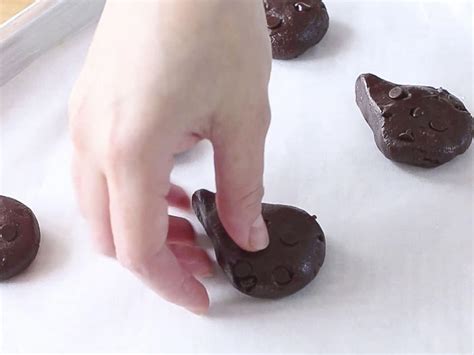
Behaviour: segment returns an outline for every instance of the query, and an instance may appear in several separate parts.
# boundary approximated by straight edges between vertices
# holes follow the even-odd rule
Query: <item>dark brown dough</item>
[[[40,229],[36,218],[31,210],[20,202],[8,197],[0,196],[0,280],[6,280],[18,274],[27,268],[36,257],[40,242]]]
[[[291,59],[297,57],[313,46],[320,42],[328,30],[329,24],[329,17],[325,4],[320,0],[291,1],[287,0],[264,0],[264,4],[267,18],[267,26],[269,30],[272,46],[273,58],[278,59]]]
[[[325,255],[325,235],[316,220],[316,216],[311,216],[304,211],[294,207],[281,205],[263,204],[262,213],[267,225],[270,239],[270,244],[266,249],[253,253],[243,250],[234,243],[225,230],[218,217],[215,200],[215,194],[206,190],[200,190],[194,193],[192,200],[193,209],[213,244],[218,262],[227,277],[235,288],[248,295],[261,298],[278,298],[290,295],[300,290],[315,278],[324,261]]]
[[[472,136],[473,118],[461,101],[446,90],[425,86],[398,85],[382,79],[372,74],[362,74],[356,81],[356,101],[363,115],[373,132],[377,146],[388,159],[399,162],[428,168],[441,165],[466,151],[471,144]]]

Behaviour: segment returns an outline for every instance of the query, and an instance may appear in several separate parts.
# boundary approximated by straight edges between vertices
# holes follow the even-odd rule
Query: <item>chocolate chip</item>
[[[267,28],[273,30],[279,28],[282,24],[282,19],[272,15],[268,15],[270,16],[267,16]]]
[[[447,130],[448,128],[446,125],[439,121],[430,121],[429,123],[429,127],[433,130],[439,132],[443,132]]]
[[[420,117],[424,115],[424,111],[419,107],[417,107],[415,108],[410,111],[410,115],[415,118]]]
[[[400,99],[404,97],[404,92],[402,88],[398,86],[397,86],[393,88],[389,91],[389,97],[392,99],[397,100],[395,99]]]
[[[0,226],[0,239],[2,239],[8,242],[11,242],[17,238],[17,226],[12,224],[10,224],[6,225]]]
[[[308,11],[312,9],[312,6],[304,2],[298,2],[294,4],[294,8],[299,12]]]
[[[324,243],[325,243],[325,239],[324,234],[319,234],[318,237],[319,242]]]
[[[252,266],[248,262],[240,260],[235,264],[233,268],[233,272],[236,277],[243,278],[251,275],[252,271]]]
[[[293,277],[292,273],[285,267],[283,266],[278,266],[273,270],[272,274],[274,281],[277,285],[282,286],[286,285],[290,283]]]
[[[414,142],[415,140],[415,138],[412,130],[410,129],[409,129],[404,132],[400,133],[398,136],[399,139],[406,142]]]
[[[257,283],[257,278],[254,276],[249,276],[251,277],[239,278],[236,281],[240,288],[247,292],[251,292],[255,287]]]
[[[297,245],[299,241],[298,235],[295,233],[285,233],[280,236],[280,241],[285,245],[290,247],[293,246]]]

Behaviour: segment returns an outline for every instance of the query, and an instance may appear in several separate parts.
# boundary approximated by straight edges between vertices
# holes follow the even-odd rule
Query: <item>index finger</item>
[[[140,158],[136,159],[128,159],[121,162],[107,173],[107,177],[110,199],[110,214],[117,259],[136,274],[157,293],[167,300],[200,314],[205,312],[209,305],[209,299],[204,286],[182,267],[174,255],[165,244],[168,228],[168,206],[166,198],[169,192],[170,186],[169,177],[172,166],[173,159],[171,154],[159,156],[163,157],[156,162],[144,161]]]

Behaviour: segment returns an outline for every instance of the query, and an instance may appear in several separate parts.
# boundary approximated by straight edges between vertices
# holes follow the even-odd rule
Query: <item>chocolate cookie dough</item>
[[[461,101],[444,89],[425,86],[400,85],[389,82],[371,74],[361,74],[357,80],[356,85],[356,101],[363,115],[373,132],[377,146],[388,159],[399,162],[428,168],[441,165],[466,151],[470,145],[472,140],[473,118]]]
[[[325,4],[320,0],[291,1],[289,0],[264,0],[267,20],[267,26],[269,30],[272,46],[273,58],[278,59],[291,59],[297,57],[313,46],[320,42],[328,30],[329,24],[329,17]]]
[[[218,217],[215,200],[215,194],[206,190],[198,190],[192,197],[193,208],[198,218],[212,242],[215,250],[217,261],[234,287],[243,293],[254,297],[265,298],[278,298],[290,295],[300,290],[314,279],[323,263],[325,256],[325,235],[314,217],[295,207],[271,204],[263,204],[262,213],[268,229],[270,240],[269,246],[265,249],[255,253],[244,251],[234,243],[225,230]]]
[[[40,232],[37,220],[33,213],[29,208],[18,201],[8,197],[0,196],[0,280],[5,280],[18,274],[27,268],[35,258],[40,244]]]

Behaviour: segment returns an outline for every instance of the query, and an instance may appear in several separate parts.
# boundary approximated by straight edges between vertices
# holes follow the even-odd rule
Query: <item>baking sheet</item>
[[[328,35],[319,46],[298,59],[288,62],[275,61],[270,90],[273,118],[267,144],[265,181],[267,201],[293,204],[316,214],[327,236],[327,259],[317,279],[300,293],[279,301],[256,300],[237,293],[220,274],[206,282],[212,303],[208,317],[198,317],[161,300],[115,262],[95,254],[72,194],[69,170],[71,148],[67,135],[66,102],[93,33],[90,28],[44,55],[1,89],[1,193],[16,197],[36,210],[42,229],[42,244],[36,261],[26,273],[1,285],[1,350],[8,352],[146,352],[215,352],[431,352],[472,353],[472,323],[473,149],[440,168],[427,170],[391,163],[376,149],[371,132],[354,103],[354,81],[361,72],[372,72],[395,82],[443,86],[462,99],[469,110],[473,112],[473,63],[472,4],[468,2],[441,1],[437,2],[327,1],[332,23]],[[172,178],[191,192],[202,187],[213,188],[212,150],[205,142],[179,159]],[[200,232],[196,219],[189,215]]]

